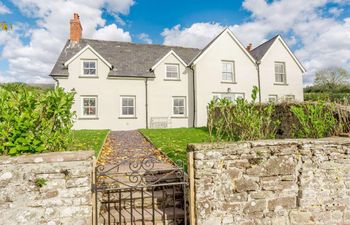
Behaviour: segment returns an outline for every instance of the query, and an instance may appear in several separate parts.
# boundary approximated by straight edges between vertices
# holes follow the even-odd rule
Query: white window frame
[[[136,96],[132,95],[124,95],[120,96],[120,117],[123,118],[131,118],[136,117]],[[133,99],[133,105],[131,106],[123,106],[123,99],[126,99],[124,98]],[[133,114],[123,114],[123,107],[133,107]]]
[[[169,63],[165,64],[165,79],[168,80],[180,80],[180,68],[179,64],[172,63]],[[171,66],[175,66],[177,70],[177,76],[175,77],[168,77],[168,67],[173,67]],[[174,72],[169,72],[172,73]]]
[[[222,82],[228,82],[232,83],[235,82],[235,63],[234,61],[222,60],[222,67],[221,78]],[[231,73],[232,79],[224,79],[224,73],[226,74],[230,73],[230,72],[224,71],[224,64],[231,64],[232,71],[231,72]]]
[[[172,99],[172,116],[175,117],[186,117],[187,115],[187,101],[185,96],[173,96]],[[184,102],[184,114],[175,114],[174,111],[175,106],[174,103],[176,99],[182,99]],[[176,107],[180,107],[182,106],[178,106]]]
[[[97,118],[98,116],[98,96],[94,95],[81,95],[80,98],[80,114],[81,118]],[[91,98],[95,99],[95,115],[84,115],[84,107],[85,109],[84,103],[84,99],[91,99]]]
[[[292,101],[290,102],[295,101],[295,95],[286,95],[285,98],[286,101]]]
[[[278,102],[278,95],[276,94],[270,94],[268,97],[268,101],[270,102],[274,102],[274,103]]]
[[[82,77],[98,77],[98,61],[95,59],[82,59],[81,62]],[[84,63],[87,62],[94,62],[95,64],[95,74],[85,74],[85,70]],[[87,69],[92,69],[94,68],[90,68],[90,67]]]
[[[228,92],[224,93],[213,93],[211,96],[211,100],[217,98],[215,99],[220,99],[224,98],[228,96],[232,96],[231,101],[234,102],[239,98],[245,99],[245,93],[239,92],[231,92],[227,93]]]
[[[286,84],[287,82],[286,67],[286,63],[284,62],[275,62],[274,65],[275,83],[280,84]],[[283,65],[283,69],[284,69],[283,73],[277,73],[276,69],[276,65]],[[278,81],[277,78],[277,76],[281,76],[282,77],[282,81]]]

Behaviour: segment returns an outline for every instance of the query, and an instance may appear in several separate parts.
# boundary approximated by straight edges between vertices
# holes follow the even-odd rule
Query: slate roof
[[[69,40],[68,40],[50,74],[50,76],[56,77],[63,76],[63,77],[68,76],[68,70],[63,64],[71,58],[87,45],[89,45],[114,67],[110,72],[108,76],[115,77],[154,77],[154,73],[150,72],[150,68],[156,64],[161,59],[172,49],[186,64],[189,64],[194,57],[200,53],[200,49],[171,46],[144,44],[138,44],[127,42],[107,41],[87,39],[82,39],[76,44],[71,44]]]
[[[263,57],[274,42],[278,37],[280,35],[276,35],[276,36],[267,41],[263,43],[257,47],[250,51],[250,54],[258,61],[260,61]]]

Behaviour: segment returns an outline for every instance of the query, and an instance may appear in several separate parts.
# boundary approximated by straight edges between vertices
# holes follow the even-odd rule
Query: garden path
[[[131,161],[135,159],[139,160],[146,157],[154,157],[161,161],[162,166],[166,167],[173,166],[170,160],[159,150],[152,145],[140,132],[136,130],[130,131],[111,131],[107,138],[106,142],[99,157],[98,162],[100,164],[113,165],[117,164],[122,161]]]

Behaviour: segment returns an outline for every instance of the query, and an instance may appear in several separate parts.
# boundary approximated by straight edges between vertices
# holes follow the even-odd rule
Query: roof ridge
[[[269,42],[273,40],[274,39],[275,39],[279,36],[281,35],[278,34],[268,40],[262,43],[250,51],[252,51],[256,49]]]
[[[203,50],[199,48],[184,47],[182,46],[168,45],[160,44],[156,44],[138,43],[126,41],[120,41],[102,40],[96,39],[84,38],[80,39],[83,40],[91,41],[104,42],[110,42],[126,44],[136,45],[147,46],[158,46],[162,47],[177,48],[187,49],[198,50]]]

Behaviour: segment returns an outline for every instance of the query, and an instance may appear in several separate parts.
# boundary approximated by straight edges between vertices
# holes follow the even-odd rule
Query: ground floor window
[[[277,95],[271,94],[273,95],[269,95],[268,98],[269,102],[277,102],[278,100],[278,95]]]
[[[81,116],[84,117],[97,117],[97,96],[81,96]]]
[[[234,102],[238,99],[245,99],[245,97],[244,93],[213,93],[212,96],[211,100],[212,99],[216,100],[217,99],[224,99],[224,98],[229,100],[233,102]]]
[[[286,101],[295,101],[295,96],[293,95],[286,95],[285,98]]]
[[[173,97],[173,115],[176,116],[185,116],[186,110],[186,98],[184,97]]]
[[[135,107],[136,97],[134,96],[121,96],[121,116],[126,117],[135,117],[136,113],[136,105]]]

